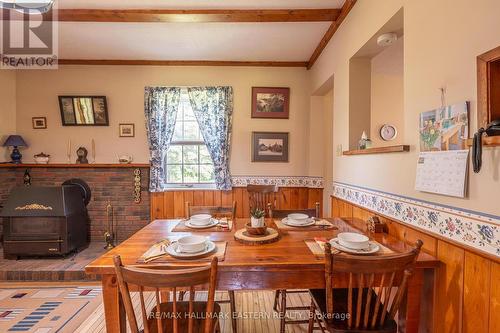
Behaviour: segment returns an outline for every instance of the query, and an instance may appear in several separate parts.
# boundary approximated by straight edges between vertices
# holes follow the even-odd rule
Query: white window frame
[[[198,170],[198,180],[200,176],[200,165],[209,165],[211,164],[205,163],[199,163],[200,153],[200,147],[206,145],[200,132],[201,140],[172,140],[169,148],[177,146],[181,146],[181,163],[168,163],[168,151],[164,163],[167,181],[166,188],[177,189],[216,189],[215,181],[210,183],[206,182],[184,182],[184,165],[193,165],[197,166]],[[198,146],[198,150],[197,154],[198,158],[198,164],[185,164],[183,159],[185,146]],[[174,183],[168,182],[168,165],[181,165],[181,172],[182,182],[178,183]],[[182,133],[184,133],[184,124],[191,121],[185,121],[183,117],[182,122]],[[177,118],[175,126],[177,126]],[[213,165],[213,161],[211,165],[214,166]]]

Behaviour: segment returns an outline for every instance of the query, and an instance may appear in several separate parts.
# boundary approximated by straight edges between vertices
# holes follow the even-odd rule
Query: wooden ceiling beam
[[[319,57],[326,46],[330,40],[333,36],[356,3],[356,0],[346,0],[342,8],[338,17],[330,26],[313,53],[308,62],[307,69],[311,68]]]
[[[225,61],[203,60],[117,60],[77,59],[58,59],[58,65],[111,65],[134,66],[235,66],[258,67],[307,67],[307,61],[302,62],[298,61],[297,62],[289,61]]]
[[[128,9],[124,10],[94,9],[58,9],[56,20],[62,22],[113,22],[117,23],[138,22],[175,23],[234,22],[329,22],[334,21],[340,16],[340,9],[289,9],[243,10],[211,9],[191,9],[187,10],[153,9]],[[10,20],[21,20],[23,15],[15,11],[9,11],[3,10],[3,19],[7,19],[10,13]],[[47,19],[50,20],[50,15],[46,15]]]

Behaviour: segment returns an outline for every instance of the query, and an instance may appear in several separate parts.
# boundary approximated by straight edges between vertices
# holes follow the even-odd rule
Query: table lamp
[[[3,145],[5,147],[14,147],[10,156],[12,160],[12,163],[19,164],[21,163],[22,155],[18,149],[18,147],[27,146],[26,142],[23,139],[20,135],[10,135],[6,140]]]

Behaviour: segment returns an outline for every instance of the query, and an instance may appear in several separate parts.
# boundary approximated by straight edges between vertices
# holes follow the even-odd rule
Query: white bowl
[[[194,225],[208,225],[211,221],[212,216],[209,214],[195,214],[197,215],[192,215],[189,220],[190,220],[190,223]]]
[[[34,159],[36,164],[48,164],[49,160],[49,157],[35,157]]]
[[[208,240],[206,237],[202,236],[190,235],[192,236],[187,236],[179,238],[177,242],[179,251],[182,252],[189,253],[193,253],[200,252],[204,250],[205,250],[207,241]]]
[[[344,233],[339,233],[337,236],[340,245],[352,249],[365,249],[369,247],[369,238],[366,236],[361,234],[355,233],[346,232]]]
[[[305,214],[299,213],[291,213],[293,214],[288,214],[288,216],[287,216],[289,220],[292,224],[304,224],[308,222],[309,218],[309,216]]]

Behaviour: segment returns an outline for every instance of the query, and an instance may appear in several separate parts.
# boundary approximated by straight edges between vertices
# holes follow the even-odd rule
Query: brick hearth
[[[149,178],[149,168],[140,168],[142,176],[141,187],[142,202],[138,204],[134,203],[133,197],[134,185],[134,168],[125,168],[105,167],[93,168],[88,166],[84,168],[42,167],[29,168],[33,186],[59,186],[66,180],[72,178],[79,178],[88,183],[92,191],[92,199],[88,206],[91,221],[90,230],[91,241],[102,241],[104,233],[107,229],[106,207],[109,201],[113,206],[118,240],[122,241],[146,225],[150,220],[150,199],[148,190]],[[0,207],[14,186],[23,186],[23,176],[26,168],[18,167],[1,167],[0,172]]]

